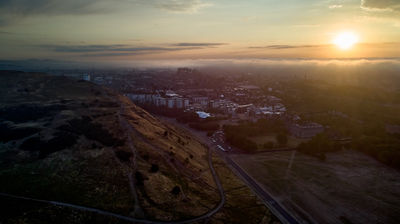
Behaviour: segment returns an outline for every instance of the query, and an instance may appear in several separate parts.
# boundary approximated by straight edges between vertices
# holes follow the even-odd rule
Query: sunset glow
[[[351,32],[345,32],[338,34],[333,41],[334,44],[338,47],[343,50],[347,50],[353,47],[358,41],[358,37],[355,33]]]

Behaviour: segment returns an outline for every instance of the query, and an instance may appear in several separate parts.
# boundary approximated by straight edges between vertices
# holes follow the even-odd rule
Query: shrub
[[[156,164],[152,164],[150,170],[151,173],[155,173],[159,171],[159,166]]]
[[[74,134],[60,131],[61,132],[56,132],[54,137],[48,141],[43,141],[38,137],[32,137],[26,140],[20,145],[20,149],[28,151],[39,151],[39,158],[43,158],[50,154],[73,146],[77,141],[78,136]]]
[[[298,151],[314,156],[322,160],[325,160],[325,153],[327,152],[331,152],[336,151],[340,149],[337,144],[336,144],[324,134],[319,134],[315,136],[310,140],[311,141],[301,143],[297,148]]]
[[[97,141],[106,146],[119,146],[124,145],[124,140],[118,139],[113,137],[113,135],[108,132],[108,131],[104,129],[102,125],[97,123],[93,123],[91,118],[87,117],[83,117],[82,119],[75,119],[68,121],[68,123],[69,124],[58,127],[58,129],[76,134],[82,134],[88,139]]]
[[[262,146],[266,149],[272,149],[274,146],[274,142],[270,141],[266,143]]]
[[[276,139],[279,144],[279,145],[283,146],[287,144],[288,138],[287,140],[287,135],[283,133],[279,133],[278,135],[277,133]]]
[[[66,109],[67,107],[63,105],[53,105],[45,106],[32,104],[30,105],[23,105],[8,107],[0,109],[0,117],[6,120],[9,120],[17,123],[21,123],[36,120],[54,115],[60,111]]]
[[[131,153],[133,152],[130,152],[122,150],[119,150],[115,152],[116,155],[119,160],[123,162],[127,162],[130,161],[131,158],[133,154]]]
[[[196,123],[190,123],[189,126],[190,127],[197,130],[204,131],[215,131],[219,129],[219,124],[216,122],[200,122]]]
[[[179,186],[175,186],[171,191],[170,193],[176,196],[181,192],[181,190]]]

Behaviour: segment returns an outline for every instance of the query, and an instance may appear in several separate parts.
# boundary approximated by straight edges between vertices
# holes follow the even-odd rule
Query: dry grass
[[[351,223],[400,223],[400,192],[398,186],[400,182],[400,174],[396,171],[386,167],[365,155],[351,151],[345,151],[327,155],[326,162],[297,153],[291,169],[286,179],[287,169],[292,152],[267,153],[254,155],[236,156],[235,160],[269,191],[279,198],[284,205],[298,214],[307,213],[319,223],[340,223],[345,219]]]

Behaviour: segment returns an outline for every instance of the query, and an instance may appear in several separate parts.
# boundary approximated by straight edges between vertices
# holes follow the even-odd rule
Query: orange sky
[[[250,1],[226,0],[119,0],[112,1],[104,0],[71,0],[67,1],[57,0],[18,1],[4,0],[0,5],[0,59],[44,59],[102,61],[150,59],[262,58],[400,58],[400,4],[398,0],[286,0],[254,0]],[[347,50],[342,50],[331,43],[334,37],[345,31],[351,31],[359,37],[359,43]]]

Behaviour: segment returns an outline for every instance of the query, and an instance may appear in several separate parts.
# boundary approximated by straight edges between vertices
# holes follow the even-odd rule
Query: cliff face
[[[8,194],[61,202],[101,209],[129,217],[150,220],[184,220],[200,216],[210,211],[220,202],[221,198],[209,166],[208,149],[189,134],[184,131],[163,123],[142,109],[136,106],[128,99],[111,91],[87,82],[39,74],[11,72],[1,72],[0,82],[0,192]],[[124,222],[117,218],[57,206],[4,197],[0,203],[0,222],[21,221],[47,223],[66,221],[70,223],[105,222]],[[268,212],[251,193],[217,158],[213,158],[225,189],[238,188],[236,195],[241,199],[240,203],[230,199],[223,209],[211,218],[212,222],[239,222],[247,215],[239,216],[234,211],[242,206],[254,217],[247,221],[256,222],[272,218]],[[228,198],[233,194],[227,193]]]

